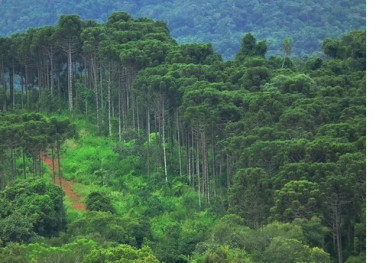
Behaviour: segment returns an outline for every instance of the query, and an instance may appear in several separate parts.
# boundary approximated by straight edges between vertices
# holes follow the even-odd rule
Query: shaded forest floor
[[[76,182],[73,180],[68,180],[63,177],[59,178],[58,176],[54,176],[52,180],[57,185],[61,186],[65,194],[75,210],[80,211],[86,211],[86,205],[85,203],[81,201],[81,196],[80,196],[73,191],[73,186]],[[58,165],[56,162],[54,163],[52,159],[47,156],[43,153],[42,154],[41,152],[40,157],[45,164],[49,166],[51,173],[52,174],[57,171],[58,171]]]

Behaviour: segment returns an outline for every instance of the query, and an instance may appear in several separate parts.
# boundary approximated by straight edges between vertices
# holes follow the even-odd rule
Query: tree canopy
[[[170,35],[166,23],[145,18],[135,18],[124,12],[115,12],[103,23],[82,20],[76,15],[61,16],[58,25],[30,29],[26,32],[0,38],[0,158],[0,177],[2,206],[0,216],[0,257],[10,258],[13,250],[19,252],[19,257],[36,258],[35,250],[41,250],[47,257],[66,259],[68,250],[80,261],[149,260],[153,262],[291,262],[363,261],[366,242],[366,110],[365,31],[353,31],[337,39],[324,39],[322,47],[326,57],[301,60],[289,60],[289,40],[285,44],[285,55],[266,57],[268,43],[246,33],[233,60],[223,60],[210,44],[178,44]],[[59,177],[74,179],[75,189],[87,204],[88,212],[77,211],[67,202],[62,206],[62,190],[39,178],[54,178],[57,171]],[[46,154],[59,161],[49,174],[42,164]],[[86,250],[80,254],[76,250],[80,243]],[[288,5],[289,10],[296,10],[299,6]],[[235,6],[246,2],[236,1]]]
[[[93,0],[85,1],[77,1],[69,0],[62,2],[45,0],[41,1],[20,0],[16,3],[4,0],[0,4],[0,13],[4,16],[0,21],[0,35],[6,36],[18,32],[24,32],[30,27],[37,27],[56,24],[61,14],[77,14],[84,19],[90,19],[100,22],[105,22],[112,13],[120,10],[128,13],[135,17],[148,17],[153,19],[166,21],[172,36],[177,39],[179,43],[187,43],[208,42],[213,43],[213,48],[226,59],[232,59],[240,48],[239,42],[246,33],[252,32],[257,39],[267,39],[268,55],[283,55],[283,43],[285,39],[291,38],[292,56],[302,56],[320,52],[322,41],[326,38],[337,38],[352,30],[365,29],[366,23],[366,2],[362,0],[351,1],[345,0],[325,0],[300,2],[291,0],[260,1],[254,0],[237,0],[227,1],[209,0],[204,3],[198,3],[194,1],[171,0],[162,2],[133,0],[124,2],[120,0],[106,1]]]

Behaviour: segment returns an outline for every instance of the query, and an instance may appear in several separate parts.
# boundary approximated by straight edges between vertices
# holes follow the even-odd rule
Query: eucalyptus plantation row
[[[143,18],[135,19],[123,12],[113,13],[104,24],[81,20],[77,15],[61,16],[57,26],[29,29],[26,33],[0,39],[0,85],[1,91],[2,111],[39,110],[49,112],[68,112],[71,116],[83,114],[94,121],[98,135],[108,136],[119,143],[132,141],[138,147],[136,153],[143,158],[138,172],[147,178],[162,178],[167,187],[175,188],[176,178],[183,178],[196,192],[199,209],[209,208],[235,214],[244,220],[244,224],[255,231],[274,221],[290,223],[300,219],[305,241],[310,247],[319,247],[341,263],[349,258],[362,258],[365,252],[365,31],[354,31],[337,40],[328,39],[322,43],[327,59],[310,58],[305,61],[289,59],[292,47],[289,39],[280,44],[285,57],[265,57],[267,46],[265,41],[257,41],[250,33],[245,35],[234,61],[222,61],[221,56],[214,52],[210,44],[178,44],[170,37],[166,24]],[[14,154],[21,154],[25,151],[35,156],[54,142],[60,145],[68,129],[58,135],[58,141],[42,137],[41,142],[25,146],[14,143],[23,141],[18,139],[4,142],[9,167],[14,167]],[[256,262],[277,262],[272,258],[257,259],[257,253],[271,249],[270,247],[256,248],[242,240],[218,239],[217,245],[226,245],[232,249],[245,249]],[[1,132],[21,121],[15,121],[18,115],[4,115],[9,125],[4,125]],[[26,119],[29,122],[38,121],[38,130],[52,121]],[[201,254],[213,253],[209,238]],[[177,248],[169,255],[192,253],[193,250],[178,252]],[[287,247],[292,239],[280,241]],[[169,262],[181,262],[176,258],[170,257]],[[209,254],[205,262],[212,262]]]

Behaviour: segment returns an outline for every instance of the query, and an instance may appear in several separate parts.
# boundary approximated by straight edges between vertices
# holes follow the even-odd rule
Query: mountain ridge
[[[283,54],[282,43],[285,38],[292,38],[292,55],[302,57],[315,53],[320,56],[322,41],[326,38],[338,38],[342,35],[352,30],[365,29],[366,9],[366,4],[364,0],[314,1],[305,1],[304,4],[297,1],[261,1],[256,0],[246,1],[242,0],[222,1],[210,0],[206,2],[173,0],[156,3],[152,1],[122,1],[118,0],[110,1],[91,0],[87,1],[78,0],[52,1],[43,0],[38,2],[27,0],[14,1],[2,0],[0,4],[0,11],[3,15],[0,21],[0,35],[6,36],[18,32],[25,32],[28,28],[56,24],[60,15],[76,13],[83,19],[92,19],[103,23],[113,11],[124,11],[135,17],[147,17],[157,20],[162,20],[166,22],[173,37],[180,43],[187,43],[208,42],[213,44],[214,49],[226,59],[232,59],[240,47],[239,43],[244,34],[250,32],[258,39],[266,39],[268,47],[268,56]]]

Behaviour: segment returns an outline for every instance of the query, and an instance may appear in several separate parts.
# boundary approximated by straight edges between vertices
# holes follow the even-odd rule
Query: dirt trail
[[[73,192],[72,187],[75,183],[75,181],[73,180],[67,180],[63,177],[61,177],[61,186],[66,195],[71,202],[74,209],[80,211],[86,211],[86,204],[80,201],[81,197],[77,194]],[[55,165],[52,159],[47,156],[43,153],[40,153],[40,157],[44,163],[48,165],[50,168],[52,174],[53,172],[53,167],[57,172],[58,170],[58,165],[55,161]],[[60,181],[57,175],[53,181],[56,185],[60,185]]]

